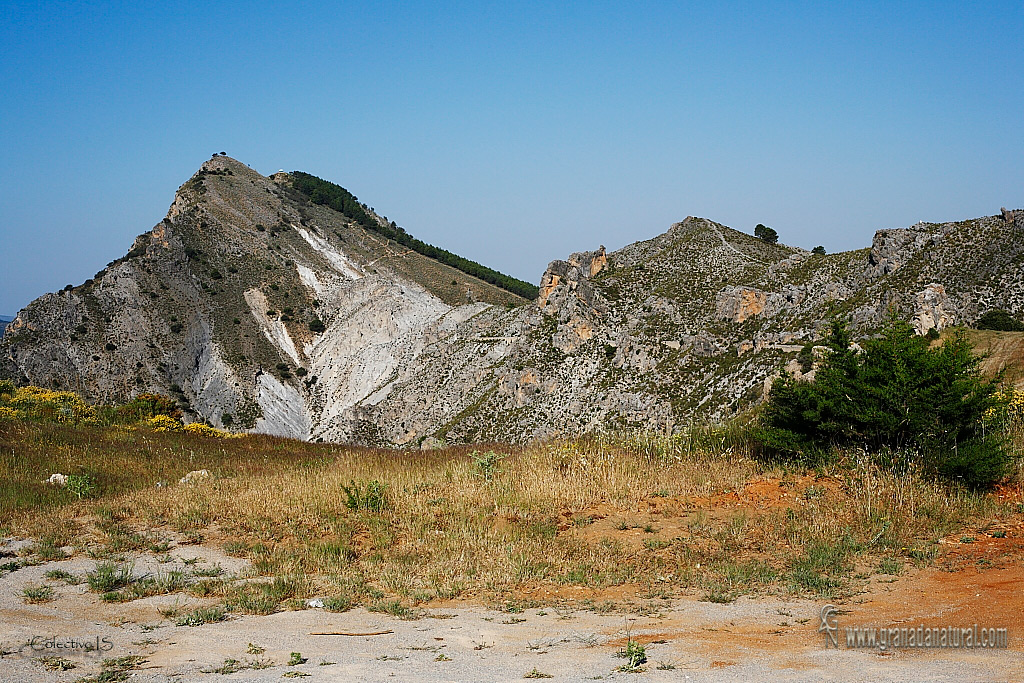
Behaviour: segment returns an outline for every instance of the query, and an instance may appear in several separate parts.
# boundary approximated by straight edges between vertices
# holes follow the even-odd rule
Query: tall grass
[[[183,432],[157,432],[147,428],[122,425],[110,427],[65,424],[47,421],[0,420],[0,521],[27,510],[35,513],[68,505],[76,496],[66,489],[46,483],[51,474],[90,473],[100,494],[107,498],[130,491],[174,483],[191,470],[207,469],[216,476],[257,475],[331,452],[329,447],[260,436],[226,440]]]
[[[219,588],[230,607],[242,612],[270,613],[281,603],[317,594],[332,596],[332,605],[413,605],[433,599],[477,594],[498,600],[540,586],[637,586],[638,595],[690,590],[710,600],[726,600],[755,589],[838,595],[849,587],[850,574],[856,565],[872,557],[922,561],[934,556],[939,538],[1016,512],[990,496],[927,480],[913,470],[887,468],[856,452],[810,472],[753,460],[742,430],[704,429],[673,437],[640,434],[600,436],[523,447],[460,447],[430,452],[386,451],[304,443],[267,437],[221,440],[181,432],[55,424],[54,422],[0,421],[0,515],[23,534],[49,534],[48,544],[58,546],[87,536],[100,550],[135,550],[170,532],[197,534],[249,558],[256,573],[276,577],[266,584]],[[742,493],[750,481],[777,479],[792,493],[791,503],[760,508],[715,504],[716,498]],[[658,534],[656,523],[640,546],[628,542],[629,520],[656,504],[661,519],[682,521],[685,531],[671,537]],[[99,484],[97,498],[81,500],[42,482],[51,472],[88,470]],[[622,520],[601,533],[576,533],[591,528],[573,521],[600,514]],[[131,599],[130,577],[120,577],[114,565],[97,567],[96,591],[106,578],[127,578],[117,599]],[[195,484],[176,483],[189,470],[208,469],[213,477]]]

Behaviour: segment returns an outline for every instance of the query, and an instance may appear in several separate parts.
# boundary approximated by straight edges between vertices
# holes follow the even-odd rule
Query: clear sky
[[[868,246],[875,229],[988,215],[1024,202],[1024,2],[681,3],[421,2],[15,2],[0,0],[0,314],[13,314],[35,296],[90,277],[163,217],[177,188],[214,152],[223,151],[262,172],[304,170],[337,182],[420,238],[535,283],[548,261],[604,243],[610,250],[657,234],[688,215],[705,216],[749,233],[758,222],[773,226],[786,243],[835,251]]]

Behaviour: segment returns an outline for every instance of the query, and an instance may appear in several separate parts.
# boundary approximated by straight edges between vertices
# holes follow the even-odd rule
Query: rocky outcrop
[[[911,322],[918,334],[925,334],[932,329],[940,331],[954,323],[954,316],[945,309],[949,304],[949,299],[943,286],[937,283],[931,283],[916,294],[916,308]]]
[[[550,263],[541,279],[538,303],[543,312],[549,313],[581,304],[586,309],[598,315],[602,312],[603,306],[596,296],[594,288],[589,284],[589,279],[601,271],[608,263],[603,245],[598,251],[574,253],[565,261],[556,260]]]
[[[601,272],[607,265],[607,261],[606,250],[603,244],[596,253],[590,258],[590,262],[587,269],[588,273],[588,277],[593,277]]]
[[[602,245],[597,251],[574,253],[565,261],[558,260],[551,262],[541,278],[540,291],[537,304],[543,314],[557,318],[558,326],[551,340],[555,347],[564,354],[571,354],[593,337],[595,327],[601,324],[600,319],[607,310],[607,305],[590,282],[590,278],[601,272],[608,265],[605,249]]]
[[[716,302],[716,314],[719,318],[736,322],[742,322],[763,312],[768,301],[768,293],[749,287],[730,287],[719,292]]]
[[[910,259],[927,245],[933,244],[937,238],[935,234],[921,223],[910,228],[880,230],[875,233],[869,258],[869,267],[867,271],[869,277],[876,278],[893,273],[903,266]]]

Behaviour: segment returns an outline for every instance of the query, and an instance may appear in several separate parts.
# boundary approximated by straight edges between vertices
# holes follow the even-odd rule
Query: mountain
[[[4,316],[0,316],[0,337],[2,337],[5,329],[8,324],[14,320],[14,317]]]
[[[98,401],[123,400],[143,390],[174,394],[192,418],[243,429],[315,439],[396,446],[493,439],[518,441],[564,433],[613,428],[672,430],[694,420],[723,419],[760,401],[766,382],[821,333],[831,315],[846,315],[863,335],[876,329],[891,308],[912,321],[920,332],[969,323],[990,307],[1024,313],[1024,212],[877,232],[871,248],[827,256],[769,243],[706,219],[689,217],[652,239],[609,253],[603,247],[549,264],[538,289],[413,238],[335,185],[298,172],[265,177],[229,157],[215,156],[179,189],[164,221],[138,238],[129,252],[82,285],[43,296],[21,311],[0,344],[0,374],[25,382],[78,390]]]

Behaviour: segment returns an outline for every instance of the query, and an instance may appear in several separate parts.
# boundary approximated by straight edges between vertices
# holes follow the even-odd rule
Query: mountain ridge
[[[291,185],[306,195],[316,204],[326,205],[347,216],[369,230],[380,233],[388,239],[465,273],[525,298],[534,298],[537,294],[537,287],[445,250],[426,243],[412,236],[394,222],[376,215],[343,187],[304,172],[295,171],[290,174]]]
[[[402,446],[494,439],[517,441],[612,428],[676,430],[695,420],[723,420],[758,403],[770,378],[793,364],[798,350],[819,338],[830,316],[846,316],[861,335],[876,329],[891,309],[913,322],[920,333],[970,323],[984,310],[998,307],[1019,314],[1024,303],[1024,212],[878,231],[870,248],[825,255],[762,240],[703,218],[689,217],[656,236],[608,253],[603,247],[550,263],[531,302],[402,246],[293,188],[290,173],[264,177],[230,157],[216,156],[180,187],[165,219],[135,241],[130,251],[82,285],[41,297],[22,310],[0,343],[0,373],[22,382],[75,389],[95,400],[120,400],[144,390],[173,394],[191,418],[222,426],[311,439]]]

